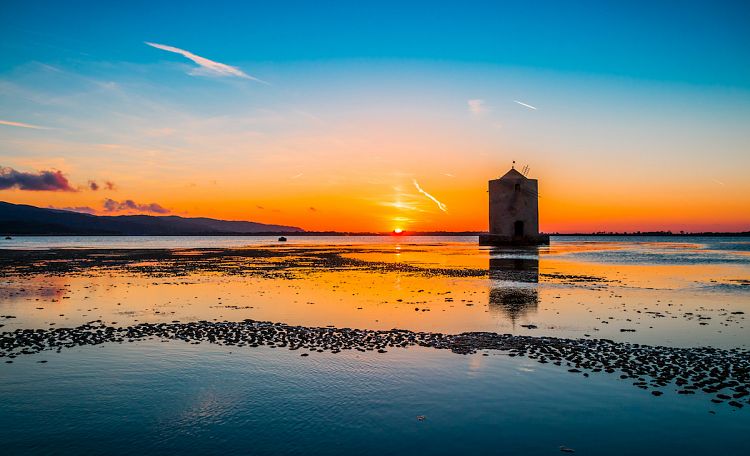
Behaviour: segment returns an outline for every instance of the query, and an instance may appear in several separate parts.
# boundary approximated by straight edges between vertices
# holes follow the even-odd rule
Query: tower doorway
[[[524,234],[524,222],[519,220],[514,222],[514,236],[523,236]]]

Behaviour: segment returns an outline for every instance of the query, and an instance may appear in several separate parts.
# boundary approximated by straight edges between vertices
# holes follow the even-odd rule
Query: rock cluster
[[[635,387],[652,390],[653,396],[660,396],[663,388],[672,387],[681,395],[704,393],[713,395],[712,402],[725,403],[738,409],[750,403],[750,351],[739,349],[719,349],[710,347],[680,348],[617,342],[605,339],[572,339],[477,332],[463,333],[454,335],[393,329],[384,331],[325,327],[307,327],[251,320],[237,322],[198,322],[146,323],[124,327],[109,326],[97,321],[73,328],[23,329],[0,333],[0,355],[10,362],[19,355],[37,353],[47,350],[115,342],[131,342],[152,338],[179,340],[194,344],[205,342],[241,347],[270,346],[310,352],[326,352],[337,353],[343,350],[374,351],[385,354],[389,348],[419,346],[450,350],[459,354],[470,354],[482,350],[499,350],[512,357],[525,356],[541,363],[552,363],[584,376],[600,372],[619,375],[621,379],[632,379]]]

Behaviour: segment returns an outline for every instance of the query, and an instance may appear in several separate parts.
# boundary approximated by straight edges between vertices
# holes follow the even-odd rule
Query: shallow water
[[[710,403],[704,395],[680,396],[671,391],[658,398],[611,374],[571,375],[563,368],[489,351],[468,356],[424,348],[394,349],[385,354],[353,352],[300,354],[277,348],[225,347],[153,340],[126,344],[109,344],[22,356],[0,365],[0,440],[8,453],[161,452],[213,453],[221,451],[253,453],[394,453],[424,451],[440,454],[465,452],[519,454],[558,454],[561,444],[584,454],[743,454],[743,432],[750,424],[750,403],[741,409]],[[530,249],[495,249],[476,246],[476,238],[411,238],[379,237],[374,241],[346,238],[293,238],[282,247],[273,239],[242,238],[127,239],[105,238],[68,240],[67,247],[253,247],[331,251],[381,267],[326,269],[304,266],[280,277],[195,270],[185,275],[143,274],[139,264],[58,274],[3,274],[0,280],[0,329],[68,327],[99,319],[118,326],[149,322],[256,319],[304,325],[449,332],[480,331],[579,338],[591,337],[667,346],[749,347],[750,260],[748,238],[553,238],[552,246]],[[51,241],[18,239],[12,248],[53,248]],[[439,272],[473,270],[469,276]]]
[[[235,350],[209,345],[149,342],[137,344],[79,348],[70,351],[29,356],[2,370],[0,432],[5,454],[38,453],[84,453],[137,454],[145,452],[287,454],[386,454],[427,451],[431,454],[484,453],[519,454],[559,454],[559,446],[574,448],[578,454],[744,454],[750,415],[692,397],[653,396],[611,376],[601,375],[584,378],[526,360],[492,354],[463,356],[419,348],[390,351],[386,354],[316,354],[303,359],[293,352],[269,348]]]
[[[468,277],[443,274],[424,274],[385,268],[380,270],[299,268],[295,277],[272,278],[198,270],[185,275],[143,274],[136,269],[154,262],[136,262],[116,270],[93,268],[89,274],[39,274],[0,278],[0,315],[9,314],[17,318],[0,322],[8,330],[20,327],[75,326],[95,319],[118,324],[158,321],[225,320],[236,321],[248,318],[300,325],[389,329],[394,328],[451,333],[483,331],[566,337],[593,337],[660,345],[686,346],[748,347],[750,333],[745,312],[750,313],[750,259],[744,238],[702,238],[659,241],[646,238],[623,239],[561,238],[548,247],[520,249],[480,248],[470,236],[458,242],[434,242],[419,238],[420,243],[405,243],[403,238],[377,237],[374,244],[345,244],[343,238],[333,238],[338,244],[298,244],[272,247],[281,250],[335,251],[345,257],[386,264],[477,271],[481,275]],[[259,260],[260,265],[283,262],[283,257]],[[113,245],[132,242],[110,238]],[[633,258],[650,259],[636,264]],[[247,263],[237,260],[238,269]],[[236,237],[221,242],[236,242]]]

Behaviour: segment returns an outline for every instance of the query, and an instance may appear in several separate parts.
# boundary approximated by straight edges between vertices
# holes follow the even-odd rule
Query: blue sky
[[[350,59],[417,59],[474,62],[703,84],[747,87],[750,82],[750,26],[750,6],[747,2],[697,1],[607,1],[411,2],[396,1],[360,2],[299,1],[253,2],[162,2],[158,1],[106,2],[49,2],[5,1],[0,21],[3,45],[2,70],[30,60],[122,60],[145,63],[157,58],[140,47],[142,41],[175,43],[198,54],[211,54],[215,60],[233,62]]]

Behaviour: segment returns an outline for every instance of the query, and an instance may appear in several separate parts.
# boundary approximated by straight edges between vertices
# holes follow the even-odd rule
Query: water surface
[[[744,454],[744,430],[750,426],[750,403],[740,409],[712,403],[702,394],[683,396],[670,387],[658,398],[615,375],[593,374],[587,378],[559,367],[490,350],[468,356],[418,347],[375,352],[312,353],[308,358],[281,348],[232,347],[154,340],[41,352],[0,363],[0,436],[5,454],[151,452],[289,454],[332,453],[437,453],[560,454],[559,446],[574,448],[578,454]],[[0,281],[0,329],[70,327],[98,319],[117,327],[145,322],[266,320],[298,325],[447,332],[480,331],[575,338],[603,338],[644,344],[688,347],[747,348],[750,340],[746,317],[750,312],[750,244],[743,238],[555,238],[549,247],[514,249],[478,247],[475,237],[294,238],[282,246],[275,238],[50,238],[34,237],[4,241],[9,249],[93,248],[104,249],[183,248],[180,259],[200,256],[199,248],[271,249],[273,257],[224,259],[221,269],[193,268],[177,274],[159,273],[160,261],[134,261],[113,268],[102,262],[70,272],[52,272],[54,262],[42,264],[31,274],[4,267]],[[333,268],[318,268],[307,259],[327,253],[362,262]],[[273,264],[267,275],[257,270]]]

